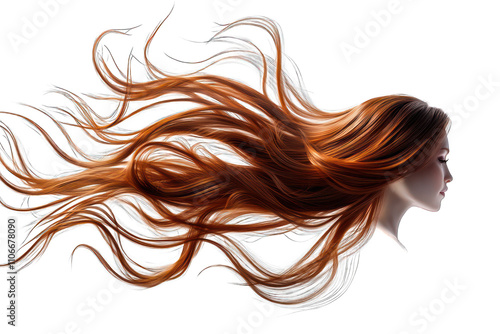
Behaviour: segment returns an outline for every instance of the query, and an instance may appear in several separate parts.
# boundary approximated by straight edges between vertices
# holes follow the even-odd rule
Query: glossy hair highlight
[[[170,75],[152,64],[147,55],[150,43],[167,16],[148,39],[144,49],[145,68],[151,81],[133,82],[130,73],[130,57],[126,73],[121,77],[114,74],[97,50],[100,40],[108,33],[127,34],[118,30],[107,30],[95,40],[92,60],[99,76],[115,95],[94,98],[119,102],[119,112],[108,117],[100,116],[80,97],[62,88],[55,89],[75,105],[76,110],[55,108],[74,122],[68,123],[58,120],[50,113],[35,107],[55,123],[79,158],[72,157],[57,144],[45,129],[30,118],[3,111],[2,114],[16,115],[35,127],[62,159],[82,170],[71,174],[48,178],[39,176],[27,163],[15,134],[5,124],[1,125],[11,145],[10,158],[0,157],[3,168],[23,184],[19,186],[0,173],[0,180],[13,191],[30,196],[54,195],[59,197],[43,205],[27,208],[14,207],[1,200],[6,208],[18,211],[52,210],[31,228],[41,231],[22,246],[28,249],[16,259],[28,264],[40,256],[57,233],[81,224],[91,224],[98,229],[114,255],[118,269],[112,267],[95,248],[87,244],[79,245],[92,251],[110,274],[122,281],[146,288],[180,277],[186,270],[204,242],[213,245],[225,254],[233,266],[223,266],[234,271],[262,298],[283,305],[317,305],[333,301],[347,289],[354,274],[358,251],[370,238],[374,230],[383,192],[389,182],[408,175],[425,165],[440,140],[446,133],[450,120],[444,112],[414,97],[402,94],[376,97],[341,112],[326,112],[315,107],[301,87],[296,88],[284,71],[280,31],[276,23],[265,17],[247,17],[225,25],[210,41],[222,40],[221,33],[238,26],[252,26],[264,30],[272,37],[276,51],[276,59],[269,57],[248,40],[238,39],[250,47],[224,51],[199,63],[214,59],[207,67],[184,75]],[[255,259],[237,238],[241,235],[275,235],[289,232],[314,232],[319,238],[304,255],[285,270],[272,270]],[[228,77],[203,73],[204,69],[222,60],[238,60],[255,66],[261,75],[260,91]],[[179,259],[162,267],[148,267],[143,260],[133,260],[124,252],[122,238],[148,249],[181,248]],[[125,131],[118,126],[127,119],[141,115],[145,110],[173,104],[177,102],[193,103],[194,107],[161,119],[137,131]],[[72,140],[67,131],[68,126],[79,128],[98,144],[119,146],[99,158],[85,153]],[[157,234],[147,237],[128,229],[116,218],[112,208],[112,203],[119,203],[135,210],[140,216],[139,224]],[[227,162],[201,145],[203,140],[216,141],[244,163]],[[127,114],[132,102],[144,102],[159,99]],[[173,136],[196,139],[198,143],[191,146]],[[244,216],[263,217],[263,221],[245,222]],[[129,200],[127,195],[140,200],[140,205]],[[146,212],[145,207],[153,210],[156,216]],[[339,286],[329,290],[335,280]]]

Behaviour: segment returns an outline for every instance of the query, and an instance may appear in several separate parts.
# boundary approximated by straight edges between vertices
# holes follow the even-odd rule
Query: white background
[[[259,301],[251,289],[230,284],[236,278],[224,269],[211,269],[197,275],[205,266],[224,262],[223,256],[211,247],[204,247],[184,277],[145,291],[117,283],[89,251],[77,250],[71,267],[69,256],[74,247],[83,241],[103,246],[98,233],[84,227],[58,236],[41,259],[18,274],[18,327],[6,325],[7,288],[4,270],[0,274],[0,331],[11,333],[265,333],[469,333],[473,332],[496,333],[500,331],[498,320],[500,295],[498,263],[500,227],[497,208],[500,81],[498,32],[500,27],[496,9],[491,1],[460,2],[454,1],[312,1],[186,0],[177,2],[151,51],[157,65],[161,66],[163,51],[181,60],[202,60],[188,40],[206,40],[217,30],[216,22],[224,23],[251,15],[264,15],[278,22],[283,31],[284,51],[299,67],[307,89],[316,105],[326,110],[342,110],[377,96],[401,93],[413,95],[443,109],[452,116],[453,126],[449,136],[450,151],[448,165],[454,178],[438,213],[412,209],[402,219],[399,236],[409,253],[404,252],[391,240],[379,234],[364,250],[354,282],[339,300],[320,309],[296,313]],[[121,70],[125,69],[126,59],[132,47],[138,56],[147,36],[171,9],[173,1],[76,1],[59,2],[27,0],[0,4],[0,110],[24,113],[27,109],[20,102],[37,106],[58,104],[54,94],[44,95],[54,84],[77,93],[109,94],[95,72],[91,60],[92,44],[99,34],[108,29],[142,26],[132,31],[133,36],[110,35],[101,45],[109,46],[115,56],[122,59]],[[23,35],[23,26],[35,22],[40,26],[31,36]],[[31,216],[14,213],[21,227]],[[2,226],[0,251],[5,252],[5,230]],[[5,222],[12,213],[2,209],[0,219]],[[37,21],[45,11],[51,14],[46,22]],[[349,56],[343,52],[347,45],[357,51]],[[13,37],[26,39],[17,47],[12,41]],[[260,33],[258,45],[269,43]],[[91,299],[97,300],[97,309],[92,308]]]

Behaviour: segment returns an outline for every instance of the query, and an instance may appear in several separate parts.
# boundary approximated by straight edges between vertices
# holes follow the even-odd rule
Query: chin
[[[438,212],[440,210],[441,206],[441,205],[439,202],[438,204],[430,205],[423,205],[417,206],[427,211],[434,212]]]
[[[434,212],[438,212],[440,210],[441,206],[440,202],[438,205],[431,210],[430,211]]]

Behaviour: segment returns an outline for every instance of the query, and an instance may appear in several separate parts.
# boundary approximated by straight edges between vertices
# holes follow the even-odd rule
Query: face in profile
[[[421,169],[409,175],[390,184],[388,187],[410,207],[413,206],[419,207],[429,211],[439,211],[441,202],[445,196],[444,193],[448,190],[447,183],[454,180],[447,166],[446,159],[449,152],[449,145],[447,136],[446,135],[439,145],[438,151],[434,155],[430,161]]]

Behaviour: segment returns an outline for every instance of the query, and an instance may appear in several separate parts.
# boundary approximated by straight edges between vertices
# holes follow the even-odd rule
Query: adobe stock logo
[[[272,316],[276,312],[275,307],[272,303],[268,303],[254,300],[253,302],[255,309],[251,312],[245,317],[241,316],[238,316],[237,319],[238,324],[235,330],[230,332],[226,331],[222,334],[251,334],[258,333],[258,328],[262,326],[266,321],[266,319]]]
[[[227,12],[231,13],[242,4],[243,0],[215,0],[212,4],[213,8],[217,14],[219,20],[221,21],[226,18],[225,17]]]
[[[441,289],[440,293],[428,302],[427,305],[419,306],[417,311],[410,314],[408,321],[412,329],[410,330],[401,331],[397,334],[406,334],[423,333],[434,323],[438,321],[440,317],[444,317],[451,305],[457,302],[457,300],[468,287],[461,282],[460,283],[456,277],[453,280],[445,279],[443,283],[445,287]]]
[[[115,305],[117,297],[123,293],[124,287],[123,283],[114,279],[110,279],[105,287],[103,287],[93,294],[88,296],[76,306],[75,312],[78,317],[74,316],[73,319],[66,319],[65,323],[59,325],[60,329],[47,333],[50,334],[77,334],[88,333],[85,329],[89,324],[97,320],[102,320],[107,309]]]
[[[500,86],[500,81],[493,77],[493,73],[488,73],[487,76],[479,75],[476,79],[480,82],[474,86],[474,91],[466,96],[458,103],[454,103],[452,107],[444,109],[444,110],[449,116],[452,122],[454,128],[460,127],[465,120],[472,114],[479,112],[488,99],[495,97]]]
[[[351,63],[354,55],[358,55],[371,44],[371,42],[381,34],[383,30],[388,28],[394,17],[402,12],[404,8],[400,0],[389,0],[385,9],[374,11],[375,10],[370,11],[371,20],[367,21],[361,28],[358,26],[354,27],[355,34],[352,38],[352,42],[348,42],[342,41],[339,46],[344,57],[347,63]],[[411,2],[411,0],[407,0],[406,2]]]
[[[25,45],[39,34],[42,29],[47,26],[51,19],[55,17],[58,13],[61,5],[64,5],[70,2],[70,0],[39,0],[38,3],[39,8],[32,15],[22,16],[20,20],[22,21],[20,31],[16,32],[7,32],[7,38],[13,49],[16,54],[19,52],[21,45]]]

